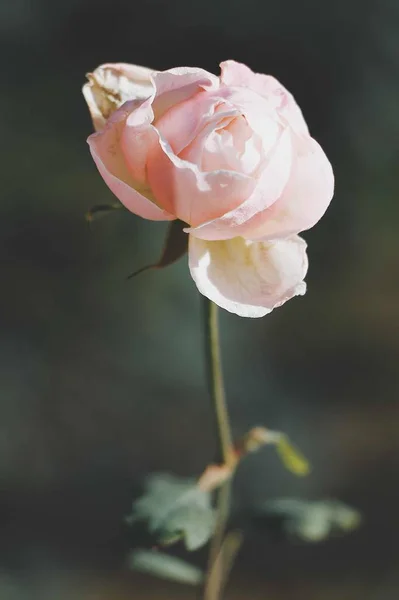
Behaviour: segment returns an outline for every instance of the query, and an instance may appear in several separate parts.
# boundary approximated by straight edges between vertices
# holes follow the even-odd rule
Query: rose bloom
[[[334,180],[331,166],[319,144],[311,137],[302,113],[291,94],[272,76],[253,73],[247,66],[230,60],[222,63],[219,77],[201,69],[182,67],[160,72],[129,64],[105,64],[88,75],[89,82],[83,88],[96,131],[87,139],[93,158],[106,184],[128,210],[144,218],[157,221],[179,219],[187,224],[186,231],[189,236],[189,266],[191,274],[200,292],[224,309],[242,316],[261,317],[294,296],[304,294],[306,289],[304,280],[308,265],[305,241],[296,234],[313,226],[323,215],[333,195]]]

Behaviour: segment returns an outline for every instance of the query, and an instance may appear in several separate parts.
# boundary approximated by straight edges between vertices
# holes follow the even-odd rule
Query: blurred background
[[[187,477],[199,473],[215,454],[216,444],[203,367],[200,302],[184,259],[168,269],[126,282],[126,274],[158,258],[166,225],[144,221],[121,210],[88,226],[83,216],[91,206],[113,201],[91,160],[86,142],[92,126],[80,91],[87,72],[104,62],[125,61],[162,69],[180,65],[200,66],[218,74],[218,63],[230,57],[280,79],[295,95],[315,136],[333,163],[336,177],[336,196],[321,224],[304,236],[309,244],[308,293],[258,321],[222,314],[222,335],[227,392],[235,435],[242,435],[250,426],[263,425],[287,432],[312,462],[313,473],[299,480],[283,470],[272,450],[263,450],[243,463],[235,482],[235,498],[241,505],[286,495],[309,499],[338,498],[363,512],[363,526],[353,534],[313,545],[274,544],[258,535],[245,543],[227,594],[233,600],[394,600],[399,594],[398,376],[399,342],[398,142],[399,138],[399,6],[395,0],[202,0],[193,4],[182,0],[68,0],[0,0],[0,45],[3,67],[0,121],[3,141],[0,212],[1,262],[0,337],[0,600],[106,600],[195,598],[195,589],[129,572],[124,561],[133,542],[122,519],[129,513],[137,482],[148,471],[166,471]]]

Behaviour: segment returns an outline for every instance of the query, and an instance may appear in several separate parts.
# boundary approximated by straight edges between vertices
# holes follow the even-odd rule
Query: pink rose
[[[303,280],[307,271],[306,243],[296,234],[313,226],[323,215],[332,197],[334,184],[332,168],[319,144],[311,137],[301,112],[291,94],[274,77],[253,73],[247,66],[231,61],[221,63],[221,76],[217,77],[201,69],[181,67],[160,72],[125,64],[104,65],[91,74],[84,90],[97,132],[88,138],[91,152],[100,173],[111,190],[128,209],[141,217],[153,220],[180,219],[189,225],[185,230],[189,235],[189,265],[192,276],[200,292],[225,309],[242,316],[261,317],[294,296],[305,294],[306,286]]]

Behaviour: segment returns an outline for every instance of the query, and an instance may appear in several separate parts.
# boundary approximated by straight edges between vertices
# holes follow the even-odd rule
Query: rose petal
[[[245,175],[226,170],[207,172],[200,171],[197,165],[184,160],[175,155],[168,143],[159,136],[157,146],[150,152],[147,164],[148,180],[155,197],[164,207],[173,206],[173,212],[179,219],[194,226],[217,217],[240,205],[244,199],[250,196],[256,184],[255,180]]]
[[[156,127],[172,147],[175,154],[179,154],[208,126],[210,121],[217,122],[219,112],[244,117],[250,129],[262,139],[264,153],[267,154],[274,145],[281,129],[276,111],[267,101],[258,94],[249,90],[221,88],[207,92],[199,92],[187,100],[169,108],[161,117],[156,119]]]
[[[199,91],[204,90],[217,89],[219,86],[219,78],[212,74],[202,69],[185,67],[180,67],[154,73],[153,80],[156,90],[156,95],[153,106],[155,115],[158,120],[169,108],[190,98]]]
[[[82,91],[88,105],[93,122],[95,130],[100,130],[104,126],[106,121],[112,113],[120,107],[125,101],[137,99],[144,99],[149,97],[153,91],[153,84],[150,76],[156,72],[145,67],[123,63],[108,63],[100,66],[94,72],[87,75],[89,82],[83,86]]]
[[[179,155],[215,117],[220,100],[216,99],[212,96],[205,93],[198,93],[191,98],[177,105],[172,107],[156,121],[156,127],[162,138],[166,140],[173,150],[176,155]],[[233,114],[238,114],[237,110],[233,109]]]
[[[219,240],[230,239],[240,235],[242,231],[246,231],[245,224],[260,212],[261,214],[281,196],[286,185],[291,171],[292,151],[292,142],[290,130],[286,129],[281,135],[271,156],[269,162],[265,167],[259,180],[251,196],[232,210],[217,218],[196,227],[189,228],[185,231],[199,238],[209,240]]]
[[[238,152],[234,148],[232,135],[223,130],[240,114],[232,110],[229,112],[222,111],[216,113],[208,122],[192,143],[183,150],[179,156],[183,159],[195,164],[203,171],[231,170],[241,172],[243,170],[235,169],[234,161],[229,159],[235,158],[238,163],[237,156]],[[220,138],[224,133],[223,142]]]
[[[154,140],[154,132],[151,124],[153,120],[153,112],[151,106],[152,100],[152,96],[141,103],[131,103],[126,106],[126,118],[121,129],[120,142],[130,173],[136,181],[146,185],[146,162],[148,154],[154,143],[156,144],[157,134]]]
[[[292,95],[278,80],[269,75],[255,73],[244,64],[229,60],[221,63],[221,81],[224,86],[238,86],[252,90],[269,100],[279,113],[296,132],[304,134],[308,133],[308,128],[300,109]]]
[[[289,181],[281,197],[269,208],[255,216],[239,229],[238,234],[253,240],[270,240],[288,236],[311,228],[318,222],[325,212],[333,196],[334,190],[334,178],[331,165],[319,144],[313,139],[309,137],[295,140],[297,151]]]
[[[224,241],[206,241],[189,236],[189,266],[191,274],[200,292],[221,307],[240,316],[249,317],[261,317],[296,295],[303,295],[307,289],[304,280],[308,266],[305,241],[297,236],[284,240],[279,240],[273,243],[251,242],[240,238]]]
[[[198,139],[202,139],[219,127],[224,123],[226,124],[234,118],[240,116],[240,111],[236,108],[224,102],[224,100],[218,97],[204,93],[199,93],[190,99],[169,109],[156,123],[156,127],[162,137],[170,146],[173,150],[174,154],[181,156],[185,152],[189,152],[188,147],[198,143]]]
[[[129,171],[120,143],[123,128],[127,117],[134,108],[140,106],[140,100],[126,103],[110,117],[104,129],[97,133],[91,135],[88,139],[91,153],[99,171],[109,188],[126,207],[130,211],[144,218],[152,220],[171,220],[176,217],[159,207],[147,197],[150,193],[148,188],[144,189],[134,179]]]
[[[240,111],[247,121],[252,130],[261,137],[265,153],[268,153],[274,145],[281,129],[286,123],[280,120],[279,115],[274,105],[258,93],[248,88],[232,87],[222,87],[215,93],[229,105]]]

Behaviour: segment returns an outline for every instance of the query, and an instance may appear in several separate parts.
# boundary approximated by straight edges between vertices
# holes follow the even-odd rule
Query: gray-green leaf
[[[194,566],[180,559],[161,552],[142,549],[132,551],[128,558],[128,566],[132,569],[147,573],[158,577],[192,585],[199,585],[203,580],[203,574],[201,570]]]
[[[145,483],[146,493],[133,504],[131,515],[127,519],[128,523],[133,524],[138,521],[147,521],[149,532],[153,534],[160,545],[168,545],[183,539],[188,550],[195,550],[204,545],[210,538],[214,530],[215,522],[215,513],[212,507],[210,494],[198,488],[194,479],[183,479],[167,474],[153,474],[147,478]]]
[[[284,498],[266,502],[260,506],[255,517],[256,522],[264,521],[264,525],[268,520],[271,527],[278,522],[281,528],[288,536],[298,538],[306,542],[318,542],[326,539],[335,533],[347,532],[358,527],[361,520],[360,513],[354,509],[337,500],[308,501],[292,498]]]

